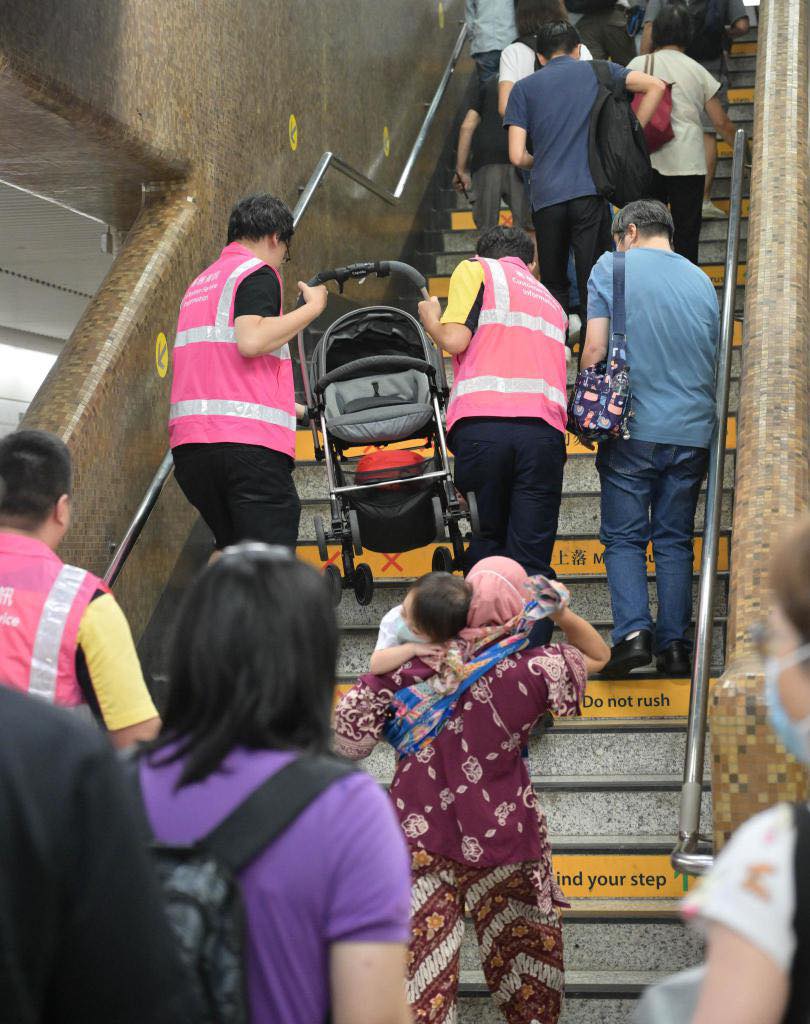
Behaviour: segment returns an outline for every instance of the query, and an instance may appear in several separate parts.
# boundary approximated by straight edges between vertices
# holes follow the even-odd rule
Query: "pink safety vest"
[[[97,590],[110,591],[104,582],[88,571],[64,563],[43,541],[0,531],[0,684],[38,696],[60,706],[73,707],[85,702],[75,670],[78,629],[84,612]]]
[[[294,457],[296,424],[293,372],[288,344],[271,354],[250,358],[240,355],[235,338],[233,309],[236,289],[244,278],[265,264],[240,243],[234,241],[223,249],[218,260],[199,275],[187,291],[181,304],[174,346],[174,362],[169,423],[170,446],[174,448],[182,444],[226,442],[260,445]]]
[[[567,421],[565,340],[567,321],[564,311],[546,288],[535,279],[520,258],[508,257],[496,260],[477,257],[484,270],[484,293],[477,329],[467,350],[453,358],[454,380],[447,412],[448,430],[461,419],[471,417],[540,418],[564,433]]]

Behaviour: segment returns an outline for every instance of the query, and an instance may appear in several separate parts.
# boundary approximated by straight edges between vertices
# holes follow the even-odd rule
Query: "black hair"
[[[613,236],[623,237],[631,223],[636,225],[640,237],[653,237],[666,235],[672,243],[674,235],[674,224],[672,216],[668,208],[661,201],[649,199],[643,199],[629,203],[616,213],[613,219],[611,231]]]
[[[530,36],[536,36],[541,26],[549,22],[557,22],[565,19],[565,9],[561,0],[518,0],[516,15],[517,28],[519,37]]]
[[[692,40],[692,22],[687,7],[678,3],[663,7],[654,20],[652,26],[652,45],[654,50],[668,46],[678,46],[685,50],[689,47]]]
[[[250,195],[240,199],[233,208],[229,218],[227,239],[229,243],[243,239],[258,241],[268,236],[276,234],[280,242],[288,242],[292,237],[294,232],[293,215],[286,203],[268,193]]]
[[[0,526],[33,531],[44,522],[61,496],[71,493],[72,481],[71,458],[65,443],[54,434],[39,430],[18,430],[0,440]]]
[[[581,42],[581,38],[576,28],[570,23],[566,21],[556,21],[546,23],[540,26],[537,32],[537,53],[547,60],[551,59],[553,55],[561,53],[570,54]]]
[[[445,642],[457,636],[467,623],[467,617],[472,597],[472,588],[463,579],[444,572],[431,572],[418,579],[411,588],[412,598],[410,614],[416,632],[436,643]]]
[[[479,236],[476,247],[476,254],[485,258],[498,259],[509,256],[519,257],[527,266],[534,261],[534,246],[532,240],[527,233],[519,228],[498,225],[485,231]]]
[[[179,786],[199,781],[214,772],[231,750],[238,746],[254,749],[293,749],[316,753],[326,752],[330,744],[330,721],[338,645],[337,624],[328,589],[319,572],[294,558],[287,549],[248,541],[224,550],[221,557],[196,578],[183,599],[174,630],[169,663],[170,685],[161,734],[146,750],[165,755],[155,760],[159,764],[184,759]]]

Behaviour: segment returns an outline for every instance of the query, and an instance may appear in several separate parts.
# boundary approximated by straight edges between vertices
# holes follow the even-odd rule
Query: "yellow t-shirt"
[[[477,329],[478,320],[483,299],[484,279],[484,268],[478,260],[465,260],[456,267],[451,276],[448,292],[447,308],[441,318],[441,323],[455,323],[467,326],[474,334]]]
[[[85,610],[79,626],[77,642],[85,661],[91,686],[106,728],[111,731],[126,728],[158,716],[146,685],[127,619],[112,595],[105,593],[92,600]]]

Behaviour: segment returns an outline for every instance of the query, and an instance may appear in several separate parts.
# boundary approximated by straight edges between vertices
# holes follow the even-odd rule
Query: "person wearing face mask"
[[[444,644],[454,638],[465,627],[471,599],[471,589],[461,578],[442,572],[431,572],[418,579],[408,591],[402,604],[394,607],[381,620],[377,643],[370,660],[370,671],[377,676],[395,671],[411,660],[418,658],[437,658],[441,656]]]
[[[801,878],[807,867],[803,852],[810,843],[810,808],[806,805],[779,804],[754,816],[737,831],[699,887],[684,900],[683,916],[706,934],[708,947],[705,974],[692,1024],[772,1024],[810,1020],[810,974],[807,970],[810,944],[805,923],[810,915],[810,902]],[[810,762],[810,522],[807,518],[779,544],[771,572],[776,604],[767,626],[762,631],[766,701],[771,725],[785,748],[804,765]]]

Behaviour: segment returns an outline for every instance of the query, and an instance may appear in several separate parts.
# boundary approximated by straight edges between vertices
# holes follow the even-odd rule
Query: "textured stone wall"
[[[806,0],[764,0],[760,12],[745,318],[740,395],[726,672],[713,693],[711,716],[715,848],[719,849],[734,829],[751,815],[780,800],[797,800],[807,793],[806,773],[781,748],[768,724],[762,696],[761,667],[753,656],[750,628],[767,615],[772,601],[768,578],[772,551],[786,522],[807,510],[810,493],[808,474],[808,392],[810,308],[810,154],[808,150],[808,35],[810,14]]]
[[[68,440],[76,463],[75,525],[62,550],[63,557],[102,572],[165,451],[170,376],[157,374],[155,351],[158,332],[172,337],[180,298],[187,284],[224,244],[227,213],[234,200],[251,190],[271,190],[293,205],[323,151],[329,148],[381,183],[393,189],[458,34],[462,0],[417,0],[413,3],[331,0],[305,4],[294,0],[41,0],[0,4],[0,177],[58,198],[128,231],[126,244],[29,410],[25,424],[55,430]],[[392,208],[346,179],[330,173],[300,226],[293,244],[294,262],[285,269],[287,309],[295,300],[295,281],[336,262],[399,257],[460,97],[465,75],[456,76],[401,205]],[[169,488],[116,589],[139,635],[193,522],[190,511],[173,486]],[[382,286],[368,281],[362,294],[367,301],[382,296]]]

